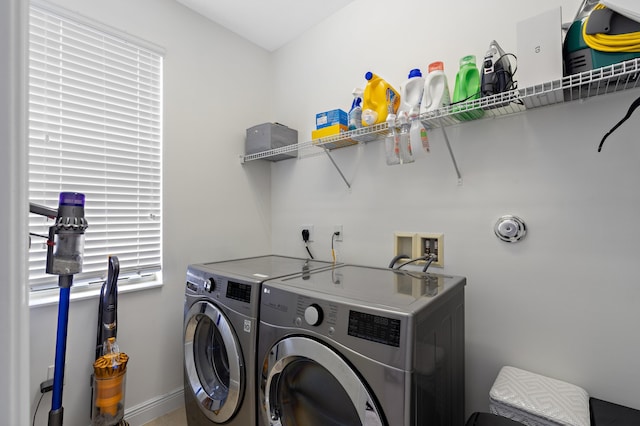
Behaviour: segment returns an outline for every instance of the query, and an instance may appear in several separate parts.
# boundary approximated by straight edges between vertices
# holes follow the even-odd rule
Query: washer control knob
[[[317,326],[321,324],[323,319],[323,312],[320,306],[316,304],[312,304],[306,308],[304,312],[304,316],[306,323],[312,326]]]
[[[215,288],[216,283],[215,282],[214,278],[209,278],[205,280],[204,285],[204,290],[208,292],[212,292]]]

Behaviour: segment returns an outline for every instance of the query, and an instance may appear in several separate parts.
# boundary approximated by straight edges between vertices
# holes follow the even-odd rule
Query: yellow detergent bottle
[[[388,82],[371,72],[367,72],[365,77],[368,82],[364,90],[362,108],[362,122],[363,126],[369,126],[385,122],[388,114],[396,114],[400,103],[400,95]]]

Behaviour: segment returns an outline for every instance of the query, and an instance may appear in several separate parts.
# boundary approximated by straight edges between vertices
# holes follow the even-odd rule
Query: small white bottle
[[[425,79],[422,75],[420,69],[412,69],[408,75],[408,79],[401,85],[401,93],[400,106],[397,113],[404,112],[409,113],[412,108],[419,107],[423,96],[423,92],[425,83]]]
[[[420,106],[420,114],[422,114],[442,108],[451,104],[450,94],[447,79],[444,70],[444,66],[442,62],[438,61],[430,64],[428,69],[428,73],[425,79],[422,100]]]
[[[400,131],[398,137],[399,153],[400,163],[403,164],[415,162],[414,161],[411,148],[409,141],[410,125],[407,112],[401,111],[398,115],[398,121],[400,125]]]
[[[388,114],[386,121],[388,125],[389,132],[385,138],[386,165],[395,165],[400,164],[399,147],[399,137],[396,128],[396,114]]]

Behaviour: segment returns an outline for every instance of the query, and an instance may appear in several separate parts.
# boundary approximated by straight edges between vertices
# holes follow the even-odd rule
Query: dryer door
[[[333,350],[320,342],[304,337],[290,337],[284,339],[271,348],[264,365],[267,376],[263,386],[264,405],[272,426],[290,426],[294,425],[317,426],[381,426],[385,425],[382,414],[366,386],[355,371]]]
[[[223,423],[229,420],[236,412],[241,402],[244,390],[245,370],[239,343],[231,325],[225,315],[213,304],[207,301],[198,301],[192,306],[185,317],[184,339],[185,377],[194,396],[205,415],[215,423]]]

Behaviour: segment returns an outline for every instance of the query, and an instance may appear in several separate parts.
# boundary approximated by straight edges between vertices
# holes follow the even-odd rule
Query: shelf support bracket
[[[462,185],[462,177],[456,161],[455,156],[453,152],[443,123],[441,118],[439,118],[440,125],[449,153],[451,157],[452,161],[458,180],[458,185]]]
[[[351,185],[350,184],[345,177],[341,170],[336,163],[332,157],[329,151],[330,150],[323,146],[323,148],[333,165],[336,169],[342,178],[349,189],[351,189]]]

